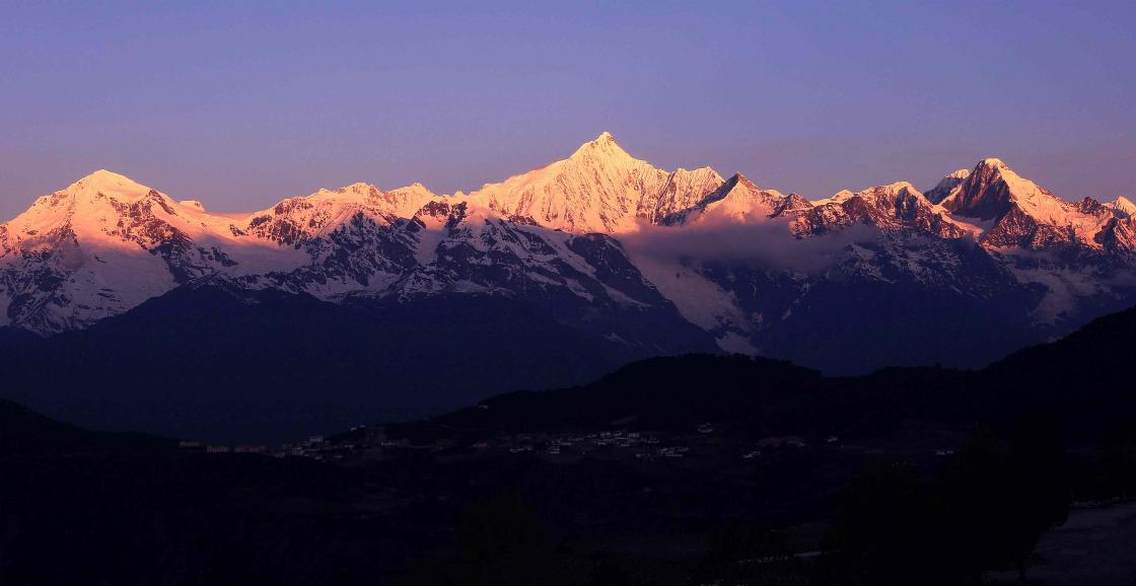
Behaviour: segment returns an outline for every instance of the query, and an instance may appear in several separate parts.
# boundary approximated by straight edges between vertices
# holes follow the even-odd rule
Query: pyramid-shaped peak
[[[1045,223],[1050,223],[1061,214],[1064,204],[1055,196],[1028,179],[1019,175],[998,158],[991,157],[980,160],[966,180],[960,180],[956,187],[949,190],[949,195],[939,200],[942,190],[936,191],[930,199],[957,215],[985,220],[998,219],[1015,207],[1024,213],[1039,218]]]
[[[81,178],[74,183],[88,186],[101,185],[130,184],[137,185],[137,182],[126,176],[106,169],[99,169]]]
[[[719,188],[706,197],[706,201],[708,202],[735,196],[739,196],[744,198],[756,196],[761,197],[773,197],[780,198],[784,196],[781,193],[772,189],[765,189],[759,186],[743,174],[737,171],[725,181],[722,184]]]
[[[1006,164],[1002,159],[994,157],[990,157],[982,159],[978,162],[970,174],[959,183],[972,184],[985,184],[989,182],[999,180],[1016,181],[1021,178],[1017,173]]]
[[[90,197],[100,193],[125,197],[129,199],[135,199],[149,194],[151,188],[141,184],[124,175],[104,169],[100,169],[81,178],[67,187],[65,191],[74,195],[85,194]]]
[[[728,187],[728,189],[732,189],[736,186],[740,186],[753,191],[759,191],[763,189],[741,172],[735,172],[725,183]]]
[[[1113,207],[1127,216],[1131,216],[1136,215],[1136,204],[1130,199],[1122,195],[1116,197],[1116,199],[1111,202]]]
[[[583,144],[573,153],[572,158],[577,159],[590,156],[593,157],[610,158],[614,157],[625,158],[630,158],[630,156],[616,141],[613,135],[609,131],[604,131],[594,139]]]
[[[1008,169],[1008,167],[1002,159],[994,157],[989,157],[981,160],[976,166],[976,170],[991,169]]]
[[[1023,193],[1043,190],[1035,183],[1027,178],[1023,177],[1010,167],[1002,159],[990,157],[980,161],[969,176],[959,184],[965,185],[986,184],[993,181],[1005,182],[1012,191]]]
[[[102,168],[92,172],[82,179],[128,179],[126,176],[109,170],[104,168]]]

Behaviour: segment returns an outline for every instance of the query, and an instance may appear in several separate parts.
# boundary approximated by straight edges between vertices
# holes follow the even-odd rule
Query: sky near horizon
[[[439,193],[473,189],[569,155],[579,144],[608,129],[631,154],[665,168],[711,165],[725,175],[740,170],[762,185],[819,199],[836,191],[907,179],[924,189],[948,172],[992,155],[1066,198],[1136,193],[1136,2],[667,2],[243,2],[0,2],[0,222],[22,211],[39,195],[59,189],[97,168],[110,168],[180,199],[201,199],[210,210],[261,209],[284,197],[365,180],[387,189],[418,181]]]

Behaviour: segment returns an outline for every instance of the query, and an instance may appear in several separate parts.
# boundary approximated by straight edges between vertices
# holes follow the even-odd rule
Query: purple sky
[[[919,3],[738,2],[484,3],[335,3],[230,3],[195,1],[149,5],[99,2],[3,3],[0,29],[0,218],[9,218],[45,194],[97,168],[113,169],[179,198],[198,198],[214,210],[264,208],[282,197],[363,180],[388,188],[419,180],[437,192],[469,189],[568,155],[580,143],[610,129],[629,152],[663,167],[712,165],[725,175],[740,169],[760,184],[813,197],[905,178],[925,187],[947,172],[992,155],[1067,198],[1136,192],[1136,2],[969,2]]]

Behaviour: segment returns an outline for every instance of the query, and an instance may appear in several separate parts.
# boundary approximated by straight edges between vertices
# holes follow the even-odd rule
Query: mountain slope
[[[1136,203],[1124,196],[1117,196],[1109,205],[1123,216],[1126,217],[1130,217],[1136,214]]]
[[[104,170],[38,200],[28,211],[0,227],[0,326],[51,336],[88,328],[153,300],[208,284],[248,297],[274,293],[344,306],[367,305],[398,316],[455,306],[480,317],[503,311],[507,322],[531,311],[533,328],[548,322],[586,340],[604,340],[598,361],[712,349],[785,358],[834,373],[862,373],[879,366],[929,364],[977,367],[1015,348],[1066,333],[1092,318],[1136,302],[1136,223],[1122,200],[1066,202],[992,158],[951,174],[925,194],[904,181],[838,193],[817,202],[754,183],[739,173],[725,179],[711,168],[663,170],[630,155],[606,132],[580,146],[567,158],[467,194],[436,195],[418,183],[387,191],[365,182],[284,199],[268,209],[241,214],[215,214],[199,201],[175,198]],[[425,333],[412,337],[426,354],[432,342]]]
[[[495,184],[486,185],[468,196],[469,202],[488,209],[503,217],[528,219],[545,227],[573,232],[593,232],[616,233],[637,231],[638,222],[651,222],[670,213],[687,208],[722,183],[721,177],[709,167],[689,172],[683,169],[669,173],[633,157],[620,147],[611,134],[605,131],[595,139],[580,146],[569,158]]]
[[[612,430],[664,431],[689,434],[703,425],[718,434],[758,438],[791,435],[816,439],[836,435],[850,442],[896,432],[906,426],[934,424],[971,429],[979,423],[1009,430],[1022,421],[1039,416],[1059,422],[1070,440],[1092,444],[1115,433],[1130,434],[1136,395],[1130,391],[1131,375],[1126,369],[1093,367],[1100,362],[1123,361],[1136,341],[1136,308],[1103,317],[1060,340],[1022,350],[976,372],[936,368],[892,368],[857,377],[831,377],[784,362],[740,356],[695,355],[655,358],[631,364],[589,384],[549,391],[508,393],[484,399],[477,405],[418,423],[393,426],[397,433],[455,435],[468,443],[499,434],[585,432]]]
[[[661,223],[669,225],[703,222],[734,222],[739,223],[758,222],[771,217],[786,205],[786,197],[774,190],[763,190],[746,177],[738,173],[688,207],[663,217]]]
[[[1090,199],[1076,204],[1064,201],[1030,180],[1021,177],[999,159],[991,158],[982,161],[964,178],[950,189],[940,202],[943,207],[956,215],[992,224],[991,228],[981,235],[982,242],[996,247],[1017,246],[1036,249],[1058,244],[1077,245],[1093,248],[1099,247],[1102,233],[1114,218],[1114,213]]]
[[[651,339],[653,347],[640,347],[606,336],[569,318],[559,322],[537,305],[504,297],[477,295],[446,295],[410,301],[358,299],[332,304],[307,295],[267,290],[250,292],[220,282],[180,288],[86,329],[0,348],[0,363],[5,373],[4,394],[55,416],[86,425],[227,440],[281,440],[387,417],[390,409],[423,409],[465,404],[495,389],[585,381],[632,359],[690,349],[713,350],[713,341],[685,322],[661,320],[627,328],[623,338]]]

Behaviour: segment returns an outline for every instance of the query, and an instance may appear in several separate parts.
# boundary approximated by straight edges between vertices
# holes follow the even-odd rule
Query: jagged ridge
[[[1021,327],[1051,332],[1133,299],[1130,281],[1136,237],[1131,201],[1123,198],[1104,204],[1090,198],[1069,203],[1016,174],[1000,159],[984,159],[972,169],[953,172],[925,194],[906,181],[840,193],[817,201],[759,186],[739,173],[725,180],[712,168],[662,170],[630,155],[606,131],[562,160],[466,194],[437,195],[418,183],[388,191],[363,183],[285,199],[270,208],[245,214],[212,214],[199,200],[178,200],[115,173],[99,171],[39,200],[26,212],[0,227],[0,323],[46,334],[85,327],[190,282],[221,280],[246,290],[278,289],[336,302],[362,298],[408,300],[440,295],[501,294],[555,311],[577,305],[604,316],[583,327],[610,327],[616,315],[679,314],[711,333],[724,348],[777,354],[782,329],[815,327],[800,316],[815,315],[818,291],[855,291],[878,297],[886,288],[908,290],[911,300],[947,294],[969,300],[1017,299],[1024,304]],[[646,233],[670,240],[669,257],[648,259],[620,245]],[[685,247],[684,235],[718,231],[733,235],[719,255]],[[650,347],[649,336],[639,326],[602,332],[628,344]]]

